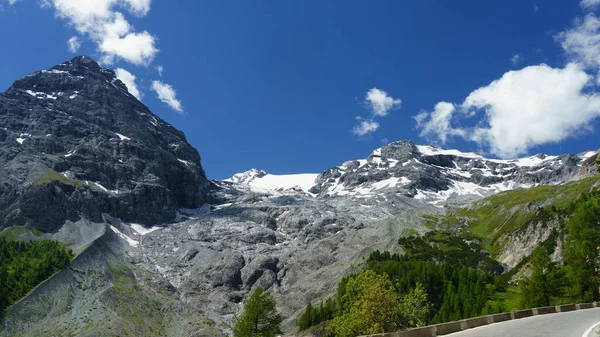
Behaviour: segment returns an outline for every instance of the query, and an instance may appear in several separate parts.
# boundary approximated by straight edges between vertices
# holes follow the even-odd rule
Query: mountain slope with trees
[[[459,209],[437,216],[424,216],[431,230],[424,234],[415,234],[399,238],[398,243],[404,254],[373,251],[364,265],[365,271],[345,278],[339,283],[337,295],[322,304],[309,304],[297,323],[300,330],[311,329],[318,336],[351,336],[339,328],[339,321],[346,320],[344,326],[367,325],[359,331],[363,334],[404,329],[423,324],[432,324],[526,308],[599,300],[598,288],[600,284],[600,178],[595,176],[559,186],[543,186],[506,192],[480,200],[469,207]],[[394,304],[387,317],[391,320],[382,322],[372,319],[367,323],[368,315],[347,316],[352,307],[345,300],[347,283],[365,273],[388,280],[374,293],[391,292],[397,297],[420,288],[431,305],[420,307],[425,311],[421,322],[407,321],[400,302]],[[512,266],[499,262],[498,258],[506,254],[507,247],[513,247],[533,231],[537,233],[538,241],[530,242],[530,253],[523,256]],[[377,282],[369,281],[376,288]]]

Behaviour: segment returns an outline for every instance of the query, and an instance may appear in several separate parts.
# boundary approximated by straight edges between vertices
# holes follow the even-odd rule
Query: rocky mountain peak
[[[268,172],[254,168],[253,168],[249,170],[241,173],[238,173],[227,179],[225,181],[233,182],[236,183],[249,184],[256,179],[259,179],[264,177],[269,174],[268,173]]]
[[[393,142],[373,152],[371,156],[375,156],[379,155],[382,159],[403,160],[412,158],[417,155],[419,151],[416,145],[412,142],[408,140],[400,140],[402,141]]]
[[[67,220],[76,220],[82,217],[101,222],[101,213],[107,213],[120,218],[145,224],[159,223],[173,218],[178,207],[191,208],[199,206],[202,200],[202,188],[208,183],[197,150],[188,144],[184,134],[159,118],[127,91],[126,86],[117,79],[113,71],[100,67],[92,58],[80,56],[46,70],[37,71],[17,81],[5,92],[0,95],[0,178],[4,183],[0,188],[0,228],[15,225],[30,225],[46,231],[56,230]],[[45,210],[56,209],[51,212],[44,212],[39,209]]]

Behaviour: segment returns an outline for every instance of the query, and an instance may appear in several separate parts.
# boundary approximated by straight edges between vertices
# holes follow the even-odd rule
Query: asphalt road
[[[461,332],[447,335],[444,336],[461,337],[565,337],[581,337],[591,327],[600,321],[600,308],[588,309],[568,312],[542,315],[502,322],[475,328]],[[600,336],[596,332],[592,332],[589,337]]]

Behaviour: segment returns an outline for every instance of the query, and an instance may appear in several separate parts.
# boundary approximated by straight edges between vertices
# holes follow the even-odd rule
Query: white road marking
[[[600,325],[600,322],[599,322],[595,324],[586,330],[582,336],[583,337],[588,337],[588,336],[594,329],[595,328],[599,325]]]

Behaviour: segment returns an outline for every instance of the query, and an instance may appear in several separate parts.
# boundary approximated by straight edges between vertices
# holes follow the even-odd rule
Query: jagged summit
[[[256,179],[260,179],[269,174],[267,172],[263,170],[259,170],[255,168],[253,168],[249,170],[241,173],[236,174],[233,176],[225,180],[226,181],[245,184],[249,184]]]
[[[71,60],[52,67],[46,70],[37,71],[26,76],[18,80],[7,90],[6,94],[16,94],[24,91],[33,96],[42,96],[42,94],[51,94],[50,96],[55,97],[52,93],[63,93],[71,91],[77,91],[93,83],[98,84],[105,83],[121,91],[122,93],[132,97],[123,83],[117,79],[114,70],[103,68],[95,61],[91,58],[86,56],[77,56]],[[30,93],[40,93],[40,95],[33,95]]]
[[[504,191],[521,187],[526,188],[541,184],[554,184],[563,183],[573,178],[593,172],[593,160],[597,155],[597,151],[591,151],[576,155],[553,156],[542,154],[511,160],[490,159],[476,153],[442,148],[430,145],[417,145],[407,139],[391,143],[375,150],[365,159],[351,160],[327,170],[318,175],[303,174],[276,176],[255,169],[235,175],[227,181],[280,191],[299,190],[320,198],[356,198],[364,200],[370,199],[370,203],[391,199],[395,194],[421,200],[439,207],[456,202],[461,203]]]
[[[27,224],[48,231],[57,230],[67,220],[76,221],[82,217],[101,222],[101,213],[107,213],[117,217],[146,224],[158,223],[174,218],[176,209],[182,207],[191,208],[198,207],[202,200],[200,189],[208,183],[197,150],[187,143],[184,134],[159,118],[127,91],[125,86],[110,69],[101,68],[92,58],[80,56],[46,70],[37,71],[18,80],[0,97],[0,180],[4,182],[0,187],[0,229],[7,226]]]

